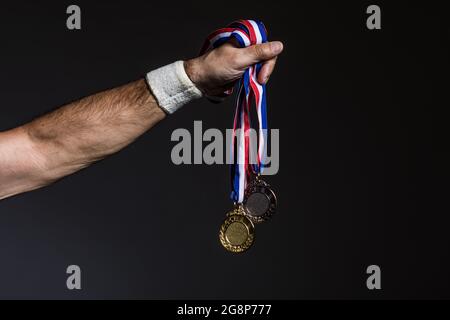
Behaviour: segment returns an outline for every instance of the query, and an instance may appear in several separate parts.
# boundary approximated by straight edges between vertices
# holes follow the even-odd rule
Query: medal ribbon
[[[231,180],[232,190],[231,197],[234,202],[238,203],[242,203],[244,199],[244,193],[252,170],[254,174],[261,174],[263,170],[264,164],[265,149],[267,146],[267,118],[266,95],[266,86],[260,84],[257,80],[258,75],[262,66],[261,62],[247,68],[237,85],[238,91],[233,129],[232,156]],[[267,42],[267,32],[263,23],[259,21],[249,20],[240,20],[230,24],[225,28],[219,29],[212,33],[208,36],[202,49],[201,54],[218,47],[223,44],[233,39],[237,41],[238,45],[242,48]],[[258,120],[257,155],[254,163],[250,164],[250,150],[255,150],[251,148],[250,130],[251,128],[250,109],[253,105],[255,107]],[[232,89],[224,93],[231,96]]]

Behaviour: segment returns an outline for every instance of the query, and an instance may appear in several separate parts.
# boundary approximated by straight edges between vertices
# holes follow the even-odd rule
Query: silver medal
[[[260,223],[269,220],[273,215],[276,211],[277,207],[277,201],[276,196],[274,192],[271,188],[269,184],[258,177],[250,183],[247,187],[244,197],[244,209],[246,214],[253,223]]]

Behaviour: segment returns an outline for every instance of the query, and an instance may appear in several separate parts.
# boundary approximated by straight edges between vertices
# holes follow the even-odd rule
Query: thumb
[[[252,65],[261,61],[269,60],[275,57],[280,54],[283,50],[283,46],[282,42],[276,41],[255,45],[242,49],[243,51],[242,63],[246,66]]]

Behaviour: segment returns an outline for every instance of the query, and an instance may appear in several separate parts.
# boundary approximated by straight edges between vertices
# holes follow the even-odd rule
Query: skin
[[[147,86],[143,78],[122,86],[95,94],[61,107],[55,111],[26,124],[8,131],[0,132],[0,200],[46,186],[66,176],[74,173],[102,159],[119,151],[134,141],[166,116]],[[276,41],[246,48],[238,48],[228,43],[199,57],[184,62],[185,70],[192,81],[205,95],[219,96],[227,89],[231,88],[242,75],[247,67],[258,62],[264,62],[258,80],[262,84],[267,82],[274,69],[277,57],[283,50],[282,43]]]

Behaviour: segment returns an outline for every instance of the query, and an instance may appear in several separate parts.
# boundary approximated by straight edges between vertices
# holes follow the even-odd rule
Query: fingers
[[[274,70],[276,63],[277,57],[275,57],[265,62],[264,62],[260,71],[258,75],[258,79],[257,79],[260,84],[266,84],[268,81],[271,75]]]
[[[243,67],[246,67],[262,61],[273,59],[283,51],[283,46],[282,42],[274,41],[275,42],[270,42],[262,44],[255,45],[242,49],[242,60],[241,62]]]

